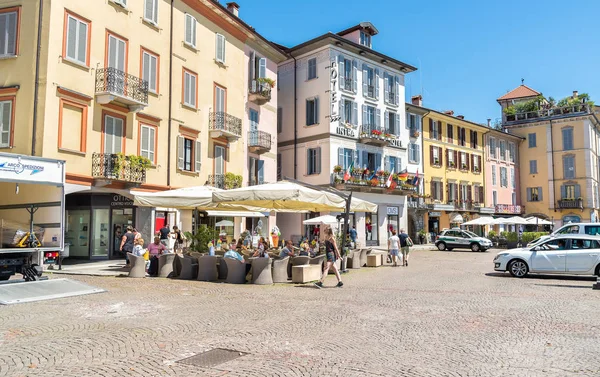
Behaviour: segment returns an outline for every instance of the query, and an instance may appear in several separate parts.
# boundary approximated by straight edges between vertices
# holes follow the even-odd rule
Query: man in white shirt
[[[393,266],[396,267],[398,266],[397,260],[398,260],[400,244],[400,240],[398,236],[396,235],[396,231],[392,229],[392,235],[388,240],[388,248],[389,252],[392,257]]]

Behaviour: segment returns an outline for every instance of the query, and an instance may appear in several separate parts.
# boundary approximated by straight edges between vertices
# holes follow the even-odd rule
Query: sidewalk
[[[68,260],[63,261],[62,270],[58,270],[58,265],[44,266],[44,274],[51,274],[81,275],[96,276],[116,276],[125,275],[130,271],[125,268],[125,259],[113,260],[91,261],[85,261],[72,259]]]

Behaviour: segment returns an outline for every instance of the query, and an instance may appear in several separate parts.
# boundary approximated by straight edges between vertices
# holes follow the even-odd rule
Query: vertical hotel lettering
[[[335,58],[331,60],[330,67],[330,84],[331,82],[330,96],[331,100],[330,105],[330,122],[335,122],[340,120],[340,115],[336,106],[338,100],[337,95],[338,67]]]

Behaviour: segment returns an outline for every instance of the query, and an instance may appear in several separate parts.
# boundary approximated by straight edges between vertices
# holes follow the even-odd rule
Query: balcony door
[[[222,177],[225,173],[225,148],[221,146],[215,146],[214,168],[214,172],[215,176],[220,177]]]
[[[105,115],[104,132],[104,148],[103,152],[106,154],[111,154],[122,153],[123,132],[124,128],[123,119],[118,118],[107,115]]]
[[[254,146],[258,145],[258,129],[259,115],[257,111],[253,109],[249,109],[250,127],[250,136],[249,145]]]
[[[107,82],[109,90],[116,93],[121,94],[125,93],[125,88],[126,82],[125,78],[126,48],[126,41],[109,34],[108,37],[108,68],[112,68],[108,73],[108,82]]]
[[[217,129],[224,130],[226,127],[225,115],[226,109],[226,89],[219,86],[215,86],[214,98],[215,114],[216,112],[215,121],[215,128]]]

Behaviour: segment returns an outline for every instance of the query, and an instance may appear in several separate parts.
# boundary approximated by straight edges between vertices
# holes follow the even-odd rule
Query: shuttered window
[[[506,143],[504,140],[500,140],[499,144],[500,148],[500,159],[502,160],[506,160]]]
[[[12,123],[12,111],[13,101],[0,101],[0,147],[10,147],[10,138]]]
[[[158,23],[158,6],[159,0],[145,0],[144,9],[144,19],[149,22],[156,24]]]
[[[316,58],[312,58],[308,60],[307,70],[308,69],[307,75],[307,79],[309,80],[317,78],[317,60]]]
[[[179,170],[199,172],[201,168],[201,145],[200,141],[192,139],[179,135],[177,138],[177,152],[178,160],[177,167]],[[217,164],[217,158],[215,155],[215,164]]]
[[[420,146],[417,144],[411,143],[408,145],[409,157],[409,162],[413,164],[417,164],[420,163]]]
[[[489,147],[490,157],[495,158],[496,158],[497,153],[496,140],[495,138],[490,137],[489,142]]]
[[[536,135],[535,133],[529,133],[528,136],[528,144],[529,148],[533,148],[537,146]]]
[[[515,162],[516,160],[516,147],[514,143],[510,142],[509,145],[509,161],[511,162]]]
[[[532,188],[527,188],[527,201],[534,202],[541,201],[543,200],[542,189],[541,187],[530,187]]]
[[[564,157],[563,158],[563,170],[564,178],[567,179],[574,179],[575,177],[575,157],[573,156],[566,156]]]
[[[497,185],[496,166],[496,165],[492,165],[491,167],[492,185],[495,186]]]
[[[142,79],[148,82],[148,90],[154,93],[158,93],[158,56],[147,51],[143,50],[142,55]]]
[[[530,174],[537,174],[537,160],[530,160],[529,164],[530,170]]]
[[[194,49],[196,46],[196,35],[197,21],[193,16],[189,14],[185,14],[185,34],[184,39],[185,43],[193,47]]]
[[[512,184],[512,188],[514,189],[516,188],[516,184],[515,169],[513,168],[511,168],[510,173],[511,171],[510,177]]]
[[[17,43],[18,27],[19,27],[18,23],[19,19],[17,11],[12,11],[10,12],[0,13],[0,56],[15,56],[17,53]]]
[[[89,48],[88,44],[89,22],[80,19],[69,13],[67,13],[66,37],[64,54],[67,59],[84,65],[88,65],[87,53]],[[0,55],[2,55],[2,14],[0,14]]]
[[[501,183],[500,181],[501,187],[508,187],[508,183],[507,168],[505,167],[500,167],[500,175]]]
[[[123,139],[124,125],[123,119],[110,116],[106,114],[105,118],[104,129],[104,153],[109,154],[123,153]]]
[[[151,126],[145,125],[140,125],[140,154],[141,156],[149,159],[152,163],[156,163],[155,156],[155,150],[156,132],[156,128]]]
[[[226,55],[225,56],[226,39],[224,35],[217,33],[216,36],[216,56],[215,58],[217,62],[224,64]]]
[[[562,134],[563,144],[563,150],[571,150],[574,148],[573,143],[573,128],[571,127],[566,127],[561,130]]]
[[[307,175],[320,174],[321,170],[321,147],[311,148],[307,149]]]
[[[307,99],[306,102],[306,125],[308,126],[318,124],[318,98],[313,98],[311,99]]]
[[[184,74],[183,103],[188,106],[195,108],[197,107],[197,75],[191,72],[184,69]]]

